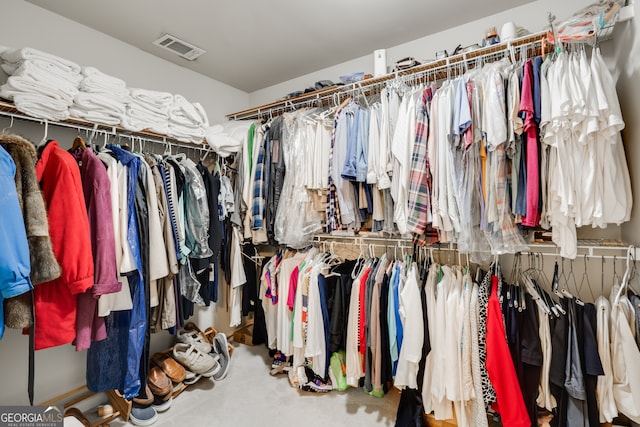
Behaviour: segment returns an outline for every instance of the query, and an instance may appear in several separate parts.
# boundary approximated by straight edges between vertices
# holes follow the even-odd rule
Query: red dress
[[[502,423],[506,427],[531,427],[531,422],[524,401],[511,356],[506,340],[506,333],[499,301],[497,294],[498,278],[493,274],[492,279],[492,289],[488,304],[486,343],[487,350],[486,365],[489,377],[497,395],[497,402],[493,405],[493,409],[500,414]]]

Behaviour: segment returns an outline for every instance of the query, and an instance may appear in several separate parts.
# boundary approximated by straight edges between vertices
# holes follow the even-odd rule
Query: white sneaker
[[[211,376],[218,372],[220,368],[220,366],[217,359],[207,354],[200,351],[192,344],[178,343],[173,347],[173,353],[174,359],[181,363],[191,372],[205,376]]]
[[[224,379],[226,377],[229,370],[230,362],[230,355],[228,349],[228,343],[225,333],[220,332],[215,335],[213,343],[214,351],[220,358],[219,362],[220,366],[220,371],[214,375],[214,379],[217,381]]]
[[[176,337],[179,342],[188,344],[192,344],[201,352],[207,354],[212,351],[212,345],[201,332],[194,330],[188,330],[182,329],[177,332]]]

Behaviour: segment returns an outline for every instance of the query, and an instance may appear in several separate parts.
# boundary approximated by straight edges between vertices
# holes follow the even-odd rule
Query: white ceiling
[[[108,0],[26,0],[32,3],[114,37],[152,54],[193,70],[246,92],[251,92],[371,53],[376,49],[388,48],[532,1],[528,0],[319,0],[227,0]],[[166,32],[206,50],[206,54],[192,62],[152,45],[152,41]]]

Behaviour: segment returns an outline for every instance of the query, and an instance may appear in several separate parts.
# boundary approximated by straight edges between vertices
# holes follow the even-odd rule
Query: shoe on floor
[[[164,412],[168,410],[171,406],[173,400],[170,392],[165,396],[160,396],[154,395],[154,401],[152,405],[152,406],[156,411],[157,412]]]
[[[288,358],[282,353],[278,351],[273,357],[272,361],[271,366],[272,369],[276,368],[280,366],[288,360]]]
[[[289,358],[280,352],[277,352],[274,356],[271,364],[271,368],[270,375],[274,376],[280,374],[288,374],[291,367],[291,363]]]
[[[173,349],[173,354],[174,358],[192,372],[196,374],[200,374],[204,376],[212,376],[218,372],[220,368],[220,366],[217,359],[206,353],[201,352],[193,344],[177,343]]]
[[[215,335],[213,342],[214,352],[219,355],[219,359],[220,369],[217,373],[213,375],[214,380],[223,380],[227,375],[229,370],[230,364],[230,355],[228,349],[228,343],[225,333],[220,332]]]
[[[147,406],[145,407],[134,404],[131,409],[129,418],[129,422],[137,426],[149,426],[155,423],[158,419],[157,412],[152,406]]]
[[[178,383],[183,381],[186,377],[186,373],[185,368],[168,354],[164,353],[155,353],[151,358],[152,363],[160,367],[162,370],[172,382]]]
[[[154,395],[164,396],[170,393],[172,389],[172,382],[167,375],[163,372],[161,368],[157,366],[152,366],[150,370],[149,370],[147,382],[149,387]]]
[[[188,370],[186,370],[186,376],[183,382],[184,384],[191,385],[195,383],[201,378],[201,374],[196,374]]]
[[[144,390],[140,390],[139,395],[133,398],[133,402],[139,405],[140,406],[150,406],[153,402],[153,395],[148,384],[146,384]]]
[[[206,354],[212,352],[212,346],[203,333],[196,330],[191,330],[181,329],[176,333],[176,337],[179,342],[193,345],[201,352]]]
[[[304,391],[319,393],[323,393],[330,392],[333,388],[330,380],[326,381],[326,382],[309,367],[305,365],[304,369],[307,380],[305,383],[300,382],[300,389]]]

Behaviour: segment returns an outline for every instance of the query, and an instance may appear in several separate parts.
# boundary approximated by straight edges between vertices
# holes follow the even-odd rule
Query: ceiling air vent
[[[153,44],[170,51],[188,60],[194,60],[206,51],[189,43],[179,39],[169,34],[165,34],[153,42]]]

